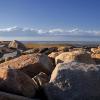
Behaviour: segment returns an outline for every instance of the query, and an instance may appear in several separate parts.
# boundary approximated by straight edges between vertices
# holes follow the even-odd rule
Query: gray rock
[[[7,53],[1,56],[3,57],[0,58],[0,62],[8,61],[9,60],[17,57],[21,55],[20,51],[16,50],[18,51],[15,51],[11,53]]]
[[[93,64],[88,64],[76,62],[69,62],[71,63],[66,63],[58,64],[54,70],[51,76],[51,78],[49,84],[44,87],[45,92],[48,97],[48,100],[99,100],[100,98],[100,66],[97,66]]]

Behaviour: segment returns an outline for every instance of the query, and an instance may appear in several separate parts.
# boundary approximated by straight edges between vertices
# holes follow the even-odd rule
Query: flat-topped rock
[[[84,51],[74,51],[72,52],[64,52],[59,55],[55,58],[55,62],[56,64],[65,62],[68,63],[66,62],[76,61],[86,63],[96,63],[92,60],[94,59],[91,59],[91,57],[90,53],[88,53]]]

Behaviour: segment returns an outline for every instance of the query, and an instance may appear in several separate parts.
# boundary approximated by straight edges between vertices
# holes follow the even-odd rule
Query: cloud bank
[[[100,37],[100,31],[94,30],[83,30],[78,28],[68,29],[70,30],[66,29],[57,28],[55,29],[47,29],[49,30],[45,29],[46,30],[41,29],[29,28],[24,28],[18,27],[14,26],[16,27],[1,28],[0,29],[0,40],[11,40],[15,39],[20,40],[37,40],[35,41],[40,40],[40,41],[43,40],[47,40],[45,41],[50,40],[56,40],[57,37],[57,40],[64,40],[77,39],[75,40],[80,39],[81,41],[81,38],[75,38],[76,37],[86,37],[84,38],[89,37],[98,37],[96,38]],[[70,38],[73,37],[74,37],[74,38]]]
[[[44,30],[42,29],[28,28],[12,27],[8,27],[10,28],[1,28],[0,31],[0,36],[31,36],[29,37],[34,36],[100,36],[100,31],[98,30],[99,31],[95,30],[83,30],[78,28],[68,29],[70,30],[66,29],[62,29],[60,28],[52,29]]]

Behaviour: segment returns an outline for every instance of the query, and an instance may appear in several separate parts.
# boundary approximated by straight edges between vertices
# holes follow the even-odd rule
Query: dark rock
[[[48,100],[99,100],[100,98],[100,66],[97,66],[93,64],[88,64],[76,62],[71,62],[69,63],[62,63],[57,65],[52,74],[51,77],[49,84],[44,87],[45,92],[48,97]]]

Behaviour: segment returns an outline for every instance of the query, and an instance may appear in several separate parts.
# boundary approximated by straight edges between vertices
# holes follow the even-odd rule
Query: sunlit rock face
[[[55,58],[55,62],[56,64],[65,62],[65,63],[73,61],[81,62],[86,63],[91,63],[89,64],[94,63],[96,63],[91,59],[91,55],[87,52],[83,51],[78,50],[80,51],[66,52],[64,52],[59,55]]]
[[[31,77],[33,77],[39,73],[42,72],[46,72],[44,73],[50,74],[51,73],[53,69],[53,65],[51,61],[48,56],[43,54],[38,53],[36,54],[23,55],[17,58],[13,59],[9,61],[7,61],[3,63],[0,64],[0,67],[5,67],[10,66],[12,68],[20,70],[24,72]]]

